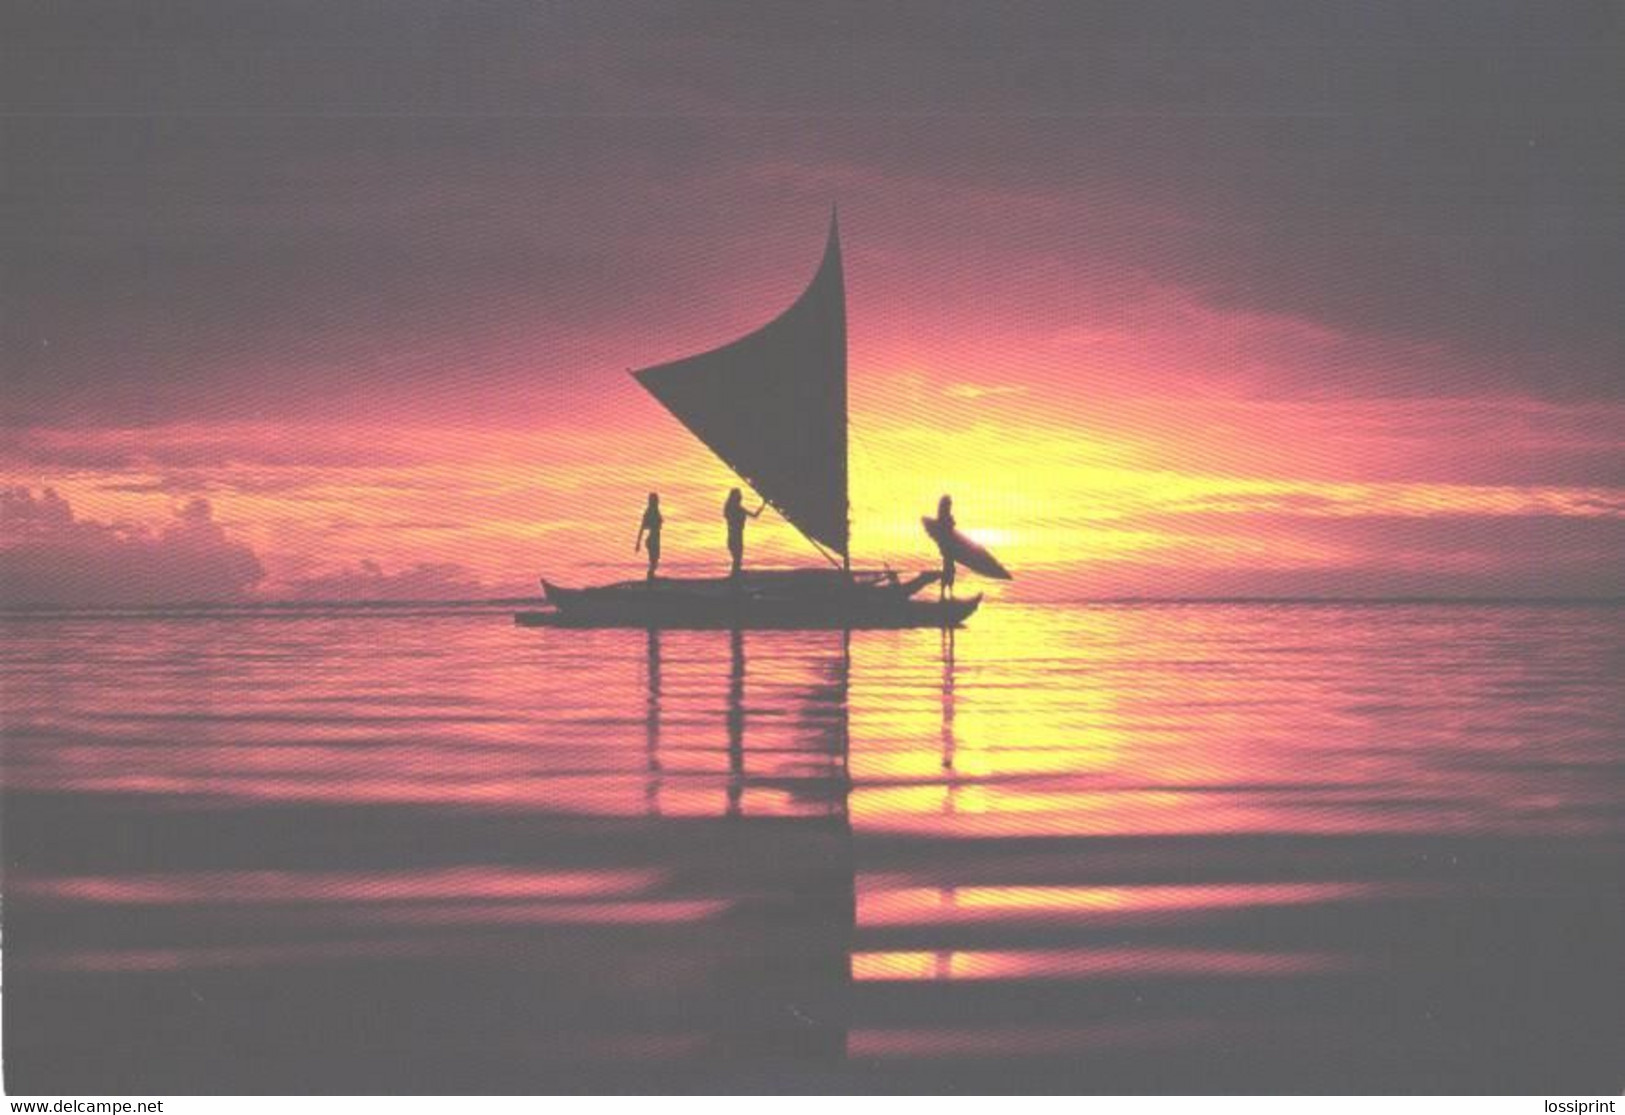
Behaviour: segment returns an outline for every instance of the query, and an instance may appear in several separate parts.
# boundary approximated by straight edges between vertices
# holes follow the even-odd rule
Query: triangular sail
[[[844,284],[837,228],[833,215],[827,245],[820,268],[803,294],[777,318],[756,331],[721,348],[632,373],[644,387],[762,497],[811,540],[844,557],[848,553],[847,374]]]

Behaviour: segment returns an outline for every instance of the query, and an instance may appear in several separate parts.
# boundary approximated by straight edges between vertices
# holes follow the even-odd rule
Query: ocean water
[[[579,632],[515,628],[503,609],[423,608],[13,617],[2,622],[5,1066],[13,1094],[653,1090],[1619,1093],[1625,1072],[1625,608],[1597,605],[1195,604],[989,606],[959,632]]]

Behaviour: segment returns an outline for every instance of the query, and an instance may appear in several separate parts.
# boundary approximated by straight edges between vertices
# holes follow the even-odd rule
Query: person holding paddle
[[[765,508],[765,500],[754,512],[745,510],[741,489],[732,488],[724,505],[723,512],[727,527],[727,543],[731,559],[730,578],[737,578],[741,577],[744,546],[744,531],[746,518],[758,518]]]

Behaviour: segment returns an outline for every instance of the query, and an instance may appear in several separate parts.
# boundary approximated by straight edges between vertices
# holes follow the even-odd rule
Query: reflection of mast
[[[745,781],[744,758],[744,737],[745,725],[744,688],[746,667],[743,630],[734,627],[730,634],[731,658],[726,718],[729,761],[729,774],[727,794],[727,815],[734,818],[740,815]]]
[[[661,699],[661,634],[659,629],[650,627],[646,635],[646,659],[645,740],[647,779],[645,785],[646,810],[649,816],[660,816],[659,794],[662,782],[662,768],[659,756]]]
[[[830,769],[827,821],[821,822],[828,836],[826,866],[811,878],[809,909],[820,938],[828,941],[809,965],[816,978],[804,1014],[820,1030],[822,1051],[835,1060],[845,1060],[851,1005],[851,958],[856,936],[855,851],[849,808],[850,791],[850,717],[851,631],[842,630],[840,653],[833,661],[824,746]]]
[[[851,629],[843,629],[841,653],[835,686],[835,697],[837,713],[832,731],[831,748],[833,761],[838,767],[839,783],[832,803],[835,814],[847,819],[847,807],[850,790],[850,742],[849,709],[851,658]],[[847,832],[850,837],[850,825],[848,820]]]

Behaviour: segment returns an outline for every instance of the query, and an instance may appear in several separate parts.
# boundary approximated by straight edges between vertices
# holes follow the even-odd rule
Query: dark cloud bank
[[[0,491],[0,606],[96,606],[130,604],[154,605],[242,599],[265,579],[265,569],[250,546],[230,538],[214,517],[207,499],[194,498],[177,508],[173,520],[156,534],[140,527],[77,518],[68,502],[48,487],[37,497],[27,487]]]
[[[76,517],[69,502],[48,486],[38,496],[26,487],[0,489],[0,608],[140,606],[285,600],[333,602],[478,599],[490,594],[487,587],[463,567],[452,563],[421,563],[391,574],[369,559],[353,568],[273,585],[265,568],[251,546],[230,536],[216,520],[208,500],[197,496],[178,506],[170,523],[157,532],[126,524],[114,524]]]
[[[1624,8],[1615,3],[1188,2],[799,4],[223,3],[13,3],[0,18],[5,263],[20,275],[0,329],[10,422],[72,424],[308,414],[410,407],[501,420],[516,391],[556,400],[560,387],[721,331],[693,314],[771,280],[839,198],[870,301],[896,313],[914,287],[940,305],[967,274],[978,291],[1042,297],[1029,274],[1040,261],[1081,292],[1142,273],[1199,293],[1209,306],[1303,317],[1349,333],[1444,346],[1460,358],[1431,366],[1309,377],[1293,388],[1337,395],[1511,394],[1576,401],[1620,398],[1625,270]],[[1073,300],[1053,325],[1100,326],[1100,306]]]

